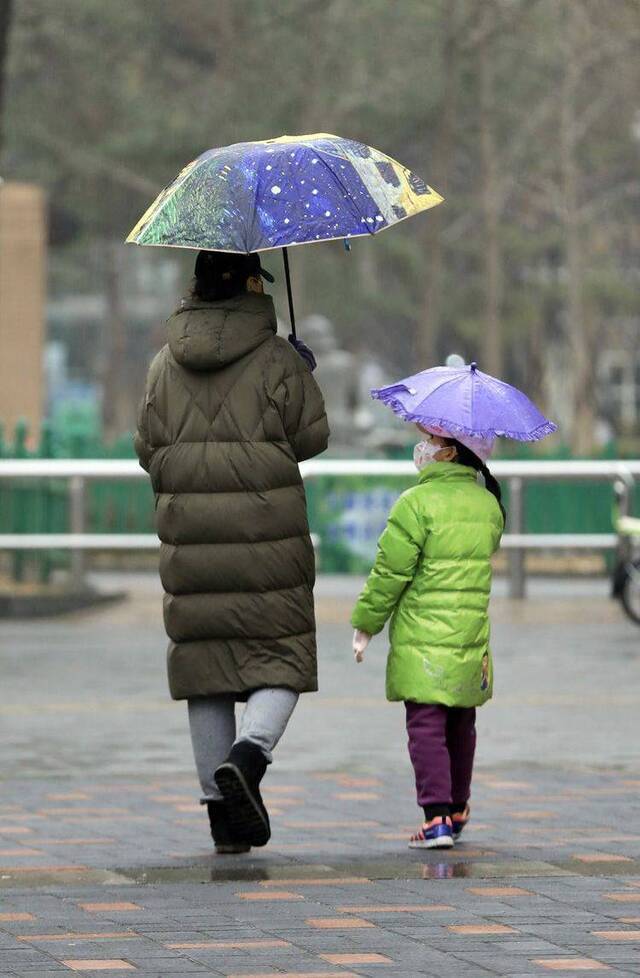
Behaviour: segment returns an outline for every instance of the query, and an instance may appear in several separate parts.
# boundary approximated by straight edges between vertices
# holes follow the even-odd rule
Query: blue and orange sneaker
[[[456,842],[458,840],[463,830],[468,823],[470,818],[470,806],[467,804],[462,812],[452,813],[451,817],[452,825],[453,838]]]
[[[424,823],[420,830],[412,836],[409,842],[409,848],[418,849],[448,848],[452,847],[454,843],[452,822],[450,817],[446,816],[438,816]]]

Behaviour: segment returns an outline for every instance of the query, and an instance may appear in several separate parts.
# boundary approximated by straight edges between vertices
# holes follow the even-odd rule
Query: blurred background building
[[[2,183],[0,187],[0,420],[11,431],[21,417],[28,417],[32,423],[32,438],[37,439],[41,421],[46,410],[45,384],[42,369],[45,344],[45,297],[46,279],[45,266],[46,236],[44,195],[39,186],[19,183]]]

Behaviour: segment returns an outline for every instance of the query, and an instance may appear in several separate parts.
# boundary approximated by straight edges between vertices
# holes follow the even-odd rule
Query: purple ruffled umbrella
[[[537,441],[556,431],[558,427],[543,415],[525,394],[516,388],[478,370],[476,363],[462,367],[435,367],[406,378],[394,384],[371,391],[371,396],[383,402],[406,421],[417,423],[434,432],[492,441],[499,436],[521,441]]]

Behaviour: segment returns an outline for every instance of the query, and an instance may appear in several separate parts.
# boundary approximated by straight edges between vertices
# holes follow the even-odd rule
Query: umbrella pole
[[[283,252],[283,257],[285,273],[287,292],[289,307],[291,331],[294,338],[296,337],[295,317],[292,290],[291,283],[289,261],[288,254],[288,250],[285,246],[282,250]]]

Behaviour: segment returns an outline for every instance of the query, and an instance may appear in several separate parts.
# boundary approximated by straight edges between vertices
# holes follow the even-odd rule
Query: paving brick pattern
[[[265,796],[272,815],[274,835],[268,848],[237,857],[213,855],[205,812],[198,804],[184,707],[169,702],[166,692],[161,598],[155,575],[113,580],[110,586],[131,588],[130,602],[59,620],[3,623],[0,653],[3,687],[0,730],[0,978],[44,978],[99,973],[159,978],[214,975],[228,978],[485,977],[522,978],[584,971],[616,976],[640,975],[640,771],[638,767],[638,631],[608,599],[606,581],[581,596],[567,582],[531,583],[532,599],[524,604],[497,597],[493,604],[496,700],[479,714],[479,766],[474,785],[472,822],[454,849],[443,853],[407,850],[406,841],[417,824],[401,707],[384,704],[384,639],[372,641],[365,666],[356,668],[350,657],[348,616],[359,582],[320,580],[316,589],[321,693],[303,698],[266,779]]]
[[[481,978],[486,975],[527,976],[585,971],[640,976],[640,919],[631,915],[640,895],[640,812],[636,779],[626,771],[567,773],[544,769],[478,770],[471,823],[453,851],[412,851],[404,845],[417,817],[405,774],[363,779],[376,797],[375,807],[338,789],[357,777],[347,772],[293,777],[275,768],[268,775],[264,794],[273,814],[274,835],[270,846],[241,856],[215,856],[210,845],[204,809],[183,799],[196,795],[190,777],[173,777],[170,789],[156,780],[108,781],[81,789],[39,778],[5,783],[0,808],[0,848],[9,850],[0,865],[0,978],[49,978],[66,974],[135,972],[146,978],[210,975],[244,978],[260,976],[359,976]],[[611,805],[624,812],[623,822],[611,825]],[[554,811],[554,819],[536,817],[538,809]],[[99,799],[117,797],[118,804],[102,807]],[[515,820],[508,813],[517,809],[528,817]],[[51,795],[56,794],[55,814],[50,809]]]

